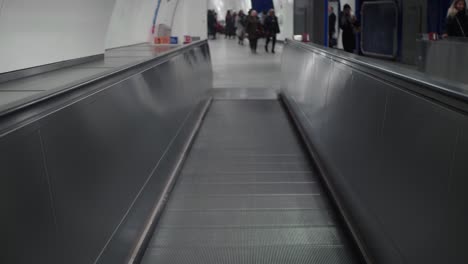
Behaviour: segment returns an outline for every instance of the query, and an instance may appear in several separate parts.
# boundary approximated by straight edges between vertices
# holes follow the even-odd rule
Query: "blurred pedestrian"
[[[272,41],[272,53],[275,53],[276,37],[277,34],[280,33],[280,30],[278,22],[278,18],[276,17],[274,9],[270,9],[268,15],[265,19],[264,22],[265,36],[266,38],[265,51],[268,52],[268,46],[271,39]]]
[[[256,10],[252,10],[247,18],[246,25],[246,31],[248,35],[250,46],[252,53],[257,53],[257,49],[258,33],[259,25],[260,23],[257,14]]]
[[[246,21],[246,17],[243,11],[244,10],[240,10],[236,18],[235,25],[236,29],[237,27],[236,33],[238,37],[238,43],[241,45],[245,44],[244,43],[245,29]]]
[[[233,31],[234,27],[234,23],[232,15],[230,10],[228,10],[225,19],[225,38],[231,38],[231,35]]]
[[[237,24],[236,26],[237,13],[234,11],[232,14],[233,28],[231,33],[231,37],[235,39],[236,38]]]
[[[331,6],[329,6],[329,22],[328,26],[329,40],[329,47],[335,47],[337,43],[337,41],[335,37],[334,36],[336,32],[336,20],[337,18],[334,12],[334,8]]]
[[[356,37],[355,35],[358,30],[359,32],[359,24],[356,18],[352,13],[352,12],[351,8],[349,4],[345,4],[343,10],[343,11],[340,17],[340,26],[343,32],[342,33],[342,39],[344,50],[348,52],[353,53],[356,48]]]
[[[464,0],[456,0],[452,2],[452,3],[447,13],[446,30],[444,37],[468,37],[468,17],[466,1]]]
[[[213,39],[216,39],[216,27],[217,23],[215,14],[214,10],[208,10],[207,18],[208,28],[208,36],[210,36],[211,35]]]

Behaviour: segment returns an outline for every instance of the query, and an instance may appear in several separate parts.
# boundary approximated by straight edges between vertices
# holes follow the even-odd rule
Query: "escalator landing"
[[[285,111],[277,100],[225,100],[213,102],[198,133],[165,209],[142,260],[143,264],[176,263],[184,264],[255,263],[298,263],[357,263],[356,258],[338,224],[337,219],[321,185],[314,168],[306,155]]]

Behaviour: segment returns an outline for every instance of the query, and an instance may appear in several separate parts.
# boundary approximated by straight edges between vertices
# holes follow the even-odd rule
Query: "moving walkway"
[[[59,91],[35,96],[33,101],[0,109],[0,177],[2,245],[1,263],[336,263],[466,263],[468,258],[464,245],[468,216],[465,204],[468,139],[468,93],[464,86],[440,81],[410,70],[397,68],[310,44],[287,41],[283,54],[280,99],[261,100],[256,90],[254,98],[213,98],[211,60],[207,41],[199,41],[132,65]]]

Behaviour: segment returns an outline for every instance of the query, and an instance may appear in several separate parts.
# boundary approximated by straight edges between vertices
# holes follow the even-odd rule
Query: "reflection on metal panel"
[[[9,175],[3,186],[16,194],[5,200],[8,204],[7,216],[16,217],[21,209],[25,225],[15,228],[10,217],[3,217],[1,221],[3,227],[9,226],[13,235],[10,239],[19,239],[18,234],[25,230],[31,233],[21,239],[29,240],[18,243],[10,243],[14,248],[5,263],[126,263],[138,241],[153,208],[159,200],[172,170],[193,127],[202,103],[208,98],[208,91],[212,84],[211,62],[207,42],[201,42],[162,58],[153,65],[122,80],[116,75],[118,82],[108,83],[105,88],[88,89],[84,87],[72,92],[68,97],[52,99],[47,103],[30,106],[22,111],[32,111],[36,117],[30,125],[7,132],[0,140],[2,158],[1,175]],[[17,145],[10,139],[25,134],[25,129],[40,128],[42,146],[36,133],[27,133]],[[44,248],[54,251],[48,256],[33,253]],[[15,250],[34,257],[34,261],[29,261],[22,256],[14,254]],[[50,191],[44,179],[46,172],[50,179]],[[45,213],[55,208],[55,219]],[[49,247],[49,240],[59,245]],[[21,184],[14,183],[21,178]],[[7,121],[5,116],[0,122]]]
[[[443,262],[458,263],[466,262],[468,256],[457,234],[467,234],[468,228],[459,221],[466,218],[466,204],[459,202],[467,198],[461,189],[466,188],[463,169],[468,162],[464,147],[466,142],[463,132],[467,126],[467,117],[454,107],[460,109],[458,103],[449,108],[446,104],[455,97],[446,96],[451,100],[429,98],[413,91],[426,89],[427,83],[416,81],[409,82],[402,77],[391,83],[386,80],[396,77],[386,72],[377,72],[374,67],[358,63],[356,58],[350,59],[345,55],[329,52],[317,47],[288,41],[283,58],[283,94],[304,131],[325,172],[327,180],[347,220],[368,257],[376,263],[439,263]],[[318,87],[319,81],[309,82],[300,82],[308,74],[312,76],[316,71],[329,80],[328,86]],[[316,125],[322,118],[326,118],[321,127]],[[302,67],[297,65],[310,65],[310,67]]]
[[[468,41],[461,39],[454,39],[452,40],[430,41],[418,40],[419,55],[417,60],[418,66],[421,71],[444,80],[460,82],[468,85],[468,76],[465,72],[467,67],[468,55]]]

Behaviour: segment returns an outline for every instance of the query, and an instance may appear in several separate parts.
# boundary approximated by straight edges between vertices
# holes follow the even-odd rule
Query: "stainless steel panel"
[[[0,83],[14,80],[44,73],[61,69],[78,65],[83,64],[94,61],[98,61],[104,58],[104,54],[95,55],[76,59],[75,59],[53,63],[45,65],[29,68],[23,70],[19,70],[11,72],[4,73],[0,73]]]
[[[135,249],[136,239],[141,238],[136,236],[129,236],[129,234],[141,234],[144,232],[152,232],[145,229],[149,226],[142,224],[151,221],[149,217],[155,210],[155,202],[160,201],[163,190],[167,185],[169,180],[167,176],[174,173],[175,166],[180,156],[186,146],[188,138],[197,124],[206,109],[206,101],[202,101],[187,117],[182,127],[174,138],[172,143],[166,154],[162,157],[152,175],[147,182],[133,205],[132,210],[128,213],[110,242],[99,259],[99,263],[115,263],[127,258],[131,254],[136,254]],[[140,249],[144,251],[145,247]]]
[[[182,45],[158,45],[146,44],[148,45],[135,46],[131,46],[123,47],[112,49],[107,50],[105,54],[106,58],[123,57],[154,57],[161,54],[166,52],[177,48]]]
[[[173,97],[167,97],[163,89],[150,89],[140,75],[112,88],[113,91],[100,94],[69,107],[44,121],[44,139],[45,153],[49,158],[50,174],[57,199],[56,203],[59,231],[66,239],[67,249],[66,256],[73,256],[78,248],[94,254],[81,254],[72,258],[78,263],[88,263],[93,261],[116,228],[167,147],[184,117],[183,112],[177,114],[179,105],[174,104],[174,108],[169,108],[167,104],[175,101]],[[162,70],[160,73],[155,72],[155,76],[164,73],[165,81],[171,80],[171,75]],[[64,142],[56,141],[57,138],[69,139]],[[169,110],[176,112],[168,115]],[[177,90],[177,83],[172,87]],[[70,170],[77,164],[77,168]]]
[[[41,91],[1,91],[0,89],[0,105],[5,105],[10,104],[20,99],[27,98],[36,94],[40,92]]]
[[[125,57],[110,57],[97,62],[87,63],[76,67],[79,68],[115,68],[120,67],[134,63],[136,63],[139,61],[144,61],[146,57],[142,58],[138,57],[139,58]]]
[[[364,231],[369,234],[365,239],[366,244],[370,247],[375,255],[394,263],[400,263],[392,255],[397,254],[396,250],[391,250],[392,254],[388,254],[386,247],[392,247],[391,242],[386,237],[379,222],[375,221],[373,209],[362,205],[376,200],[373,196],[379,189],[381,179],[375,176],[381,173],[379,165],[381,154],[382,131],[387,99],[387,85],[359,72],[354,72],[349,68],[340,63],[336,62],[330,83],[327,103],[328,117],[326,126],[328,131],[322,146],[319,150],[323,159],[333,176],[330,180],[335,184],[340,198],[343,202],[347,210],[353,214],[357,223],[365,222]],[[362,94],[366,94],[366,100],[362,100]]]
[[[468,221],[468,203],[466,203],[466,186],[468,186],[468,179],[467,175],[468,167],[468,123],[463,115],[463,121],[462,121],[458,131],[456,147],[453,154],[454,154],[453,163],[448,186],[450,206],[445,209],[449,210],[448,219],[448,233],[445,235],[450,239],[448,245],[450,254],[448,259],[445,261],[452,263],[463,263],[468,262],[468,253],[464,247],[459,245],[464,245],[468,232],[465,226]]]
[[[450,203],[449,198],[449,176],[453,155],[454,146],[456,142],[458,113],[442,107],[403,91],[392,89],[389,95],[383,131],[383,144],[378,183],[375,185],[379,191],[368,195],[370,206],[381,222],[384,230],[389,233],[396,246],[402,253],[406,262],[411,263],[440,263],[446,261],[449,256],[449,240],[446,227],[448,223]]]
[[[210,57],[207,42],[200,42],[160,59],[157,63],[144,65],[143,70],[135,73],[133,68],[120,72],[125,78],[115,77],[114,82],[105,79],[93,89],[81,88],[50,102],[50,106],[37,104],[30,107],[35,119],[22,120],[22,115],[18,118],[6,116],[1,121],[31,122],[26,128],[20,126],[5,132],[8,137],[23,133],[29,127],[40,127],[43,149],[44,157],[40,164],[46,166],[50,181],[50,193],[47,187],[47,198],[52,196],[56,219],[41,220],[46,232],[44,221],[51,226],[54,232],[29,240],[53,250],[52,259],[37,255],[34,263],[124,263],[128,261],[156,204],[160,199],[169,177],[194,126],[193,119],[197,119],[201,111],[200,106],[207,100],[212,81]],[[31,160],[23,159],[23,170],[19,170],[15,177],[29,183],[38,182],[33,177],[42,170]],[[30,135],[23,140],[25,145],[17,145],[17,152],[25,151],[34,146],[30,141],[38,135]],[[7,200],[10,206],[21,200],[22,186],[2,185],[18,192],[19,196]],[[20,249],[24,253],[35,252],[43,246],[27,244]],[[53,238],[56,230],[60,246],[48,246],[47,239]],[[23,207],[14,207],[6,213],[21,209],[26,213],[35,208]],[[7,156],[17,153],[7,147],[4,151],[3,144],[1,153]],[[13,256],[9,263],[32,263]],[[28,200],[36,198],[37,203],[41,201],[32,191],[30,195],[24,194]],[[38,183],[34,191],[39,192],[42,188]],[[13,155],[11,159],[19,159],[19,155]],[[10,141],[5,135],[1,140]],[[13,232],[20,232],[17,227]]]
[[[436,41],[429,41],[419,40],[417,41],[419,52],[417,62],[420,70],[428,74],[447,80],[459,82],[466,84],[468,83],[468,77],[464,74],[460,73],[460,69],[464,69],[467,67],[468,51],[467,47],[468,42],[462,38],[460,39],[452,39]]]
[[[465,148],[466,116],[459,104],[467,104],[455,96],[441,95],[434,96],[424,92],[431,84],[418,79],[409,81],[398,73],[380,69],[378,65],[370,65],[368,61],[316,47],[287,42],[283,59],[283,94],[318,155],[318,159],[323,169],[347,220],[358,241],[364,245],[365,254],[376,263],[421,263],[462,262],[466,260],[461,239],[468,230],[462,223],[466,217],[463,191],[466,187],[466,157]],[[296,81],[308,79],[303,75],[329,67],[331,61],[334,69],[330,75],[327,94],[320,93],[315,82]],[[297,72],[293,70],[298,65],[308,65]],[[317,126],[325,116],[324,126]],[[321,85],[326,86],[325,79],[325,74]],[[319,55],[321,60],[311,58]]]
[[[0,242],[2,249],[0,256],[0,263],[54,263],[56,258],[55,254],[63,249],[57,240],[57,236],[49,183],[42,153],[40,133],[37,129],[30,127],[15,135],[11,135],[0,139],[0,166],[1,170],[0,185],[0,208],[2,208],[2,216],[0,220],[1,231]]]
[[[325,131],[324,124],[326,116],[326,108],[328,87],[329,77],[332,70],[332,63],[326,60],[317,54],[311,53],[301,54],[296,51],[291,51],[297,54],[285,54],[283,58],[287,56],[291,56],[291,61],[299,65],[283,65],[283,69],[288,68],[300,74],[284,75],[282,77],[288,88],[287,91],[292,92],[291,95],[294,99],[303,109],[308,109],[304,112],[307,117],[311,126],[318,132],[314,140],[318,145]],[[297,68],[304,69],[298,72]],[[316,65],[321,65],[321,67],[316,67]],[[313,87],[310,89],[307,87]]]
[[[338,60],[342,63],[356,69],[360,69],[383,80],[400,85],[422,96],[430,98],[441,103],[448,104],[461,110],[461,111],[468,112],[465,102],[468,102],[468,89],[467,85],[461,83],[439,78],[431,74],[426,74],[416,70],[410,66],[406,66],[390,62],[343,52],[337,49],[330,49],[311,43],[302,43],[288,40],[287,43],[293,42],[298,49],[293,57],[297,59],[291,58],[291,63],[295,63],[286,71],[296,71],[300,69],[298,76],[302,75],[304,71],[309,73],[310,69],[305,69],[301,64],[301,56],[310,56],[298,51],[309,51],[314,50],[317,54]],[[294,51],[288,52],[287,48],[283,54],[290,56]],[[457,104],[457,100],[463,102],[463,104]],[[281,67],[284,71],[288,66],[284,66]],[[285,77],[289,82],[292,78]]]
[[[1,115],[8,111],[15,111],[23,106],[68,90],[96,79],[103,79],[113,73],[118,72],[126,67],[132,67],[139,64],[140,66],[146,62],[151,63],[177,48],[183,49],[187,46],[165,45],[154,45],[146,44],[142,45],[131,46],[109,50],[105,55],[99,55],[46,65],[4,74],[0,74],[0,91],[42,91],[34,96],[29,96],[25,94],[18,93],[13,102],[7,101],[10,104],[0,104]],[[118,54],[124,52],[124,57],[113,57],[113,54]]]
[[[348,82],[342,83],[335,83],[338,88],[330,89],[329,98],[330,103],[328,104],[329,116],[327,127],[329,132],[327,136],[328,139],[321,151],[326,155],[330,154],[330,160],[334,162],[329,166],[336,165],[337,173],[343,177],[348,173],[352,174],[356,177],[364,177],[375,174],[377,168],[373,165],[378,158],[384,117],[386,106],[386,93],[387,87],[384,83],[376,81],[370,77],[357,72],[342,79]],[[341,73],[347,74],[351,72],[342,70]],[[362,94],[366,94],[366,99],[362,100]],[[367,151],[357,151],[363,149]]]
[[[74,83],[81,80],[90,78],[101,74],[109,70],[105,68],[79,69],[73,68],[69,68],[46,73],[39,75],[33,76],[26,78],[0,84],[0,91],[43,91],[53,89],[69,84]]]

